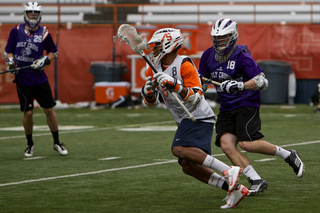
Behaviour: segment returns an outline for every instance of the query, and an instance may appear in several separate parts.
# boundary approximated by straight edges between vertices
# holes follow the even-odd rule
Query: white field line
[[[108,172],[124,170],[151,166],[165,164],[170,163],[177,162],[177,160],[171,160],[167,161],[148,164],[139,165],[135,166],[124,167],[111,169],[96,171],[84,173],[80,173],[76,174],[59,176],[53,177],[43,178],[31,180],[29,180],[17,182],[8,183],[4,184],[0,184],[0,187],[5,186],[16,185],[20,184],[36,182],[43,181],[52,180],[57,179],[74,177],[88,175],[98,174]]]
[[[22,160],[33,160],[46,158],[47,157],[43,157],[39,156],[39,157],[25,158]]]
[[[107,158],[101,158],[97,160],[112,160],[122,158],[120,157],[109,157]]]
[[[177,162],[177,160],[168,160],[166,161],[148,164],[139,165],[135,166],[125,167],[110,169],[91,172],[74,174],[70,175],[58,176],[54,177],[42,178],[33,180],[29,180],[17,182],[8,183],[4,184],[0,184],[0,187],[4,186],[17,185],[21,184],[28,183],[43,181],[58,179],[64,178],[75,177],[79,176],[90,175],[108,172],[124,170],[151,166],[158,165],[166,164],[171,163]],[[320,143],[320,139],[319,141],[315,141],[305,142],[287,145],[281,146],[283,147],[287,146],[306,145],[318,143]],[[220,156],[224,156],[226,154],[223,153],[219,154],[211,155],[214,157]],[[241,151],[244,152],[246,151]]]
[[[263,162],[276,160],[276,158],[264,158],[266,159],[255,160],[255,162]]]
[[[88,129],[77,130],[65,131],[59,131],[59,134],[79,133],[80,132],[98,131],[108,130],[112,129],[125,128],[138,126],[155,125],[171,123],[174,123],[173,119],[172,121],[154,122],[150,123],[138,124],[125,125],[121,126],[107,127],[96,128]],[[0,137],[0,140],[12,139],[21,138],[25,138],[25,135],[19,135],[21,136],[16,136]],[[38,137],[43,136],[52,135],[52,133],[48,131],[48,133],[33,134],[33,137]]]

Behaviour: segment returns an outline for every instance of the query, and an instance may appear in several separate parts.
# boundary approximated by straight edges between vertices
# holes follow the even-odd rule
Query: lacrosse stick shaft
[[[211,83],[215,85],[220,86],[221,84],[221,83],[214,81],[210,79],[206,78],[202,76],[201,78],[203,78],[201,79],[207,83]]]
[[[31,65],[27,65],[29,66],[17,67],[16,68],[9,70],[0,72],[0,74],[11,72],[13,72],[28,68],[33,67]]]

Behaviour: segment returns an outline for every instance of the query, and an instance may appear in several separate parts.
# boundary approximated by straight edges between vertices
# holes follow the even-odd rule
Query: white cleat
[[[224,200],[228,201],[227,202],[226,205],[221,206],[221,209],[225,209],[234,208],[247,196],[251,193],[249,191],[245,186],[241,185],[237,185],[239,186],[233,191],[229,191],[227,196]]]
[[[60,155],[65,156],[69,153],[68,152],[63,146],[65,144],[61,143],[63,144],[54,144],[54,150],[58,151],[60,154]]]
[[[231,166],[231,168],[226,171],[223,171],[223,174],[229,186],[228,191],[233,191],[233,190],[237,184],[239,179],[240,173],[241,175],[242,169],[240,167],[236,166]]]

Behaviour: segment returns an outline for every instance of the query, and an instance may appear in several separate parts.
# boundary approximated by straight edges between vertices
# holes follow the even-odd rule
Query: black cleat
[[[305,170],[304,164],[300,158],[298,152],[295,150],[289,150],[291,149],[287,150],[291,152],[290,156],[288,156],[285,160],[293,169],[297,177],[302,177]]]
[[[33,155],[34,146],[28,146],[25,150],[24,155],[27,157],[32,157]]]
[[[248,177],[248,182],[252,184],[251,185],[249,189],[250,193],[249,196],[254,196],[261,192],[262,192],[267,189],[268,185],[268,184],[265,180],[261,179],[257,180],[252,180],[249,178]]]

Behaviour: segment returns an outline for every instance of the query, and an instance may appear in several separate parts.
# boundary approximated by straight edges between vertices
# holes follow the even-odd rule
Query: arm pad
[[[252,78],[255,82],[256,86],[256,90],[265,90],[268,86],[268,81],[265,77],[265,74],[261,72],[261,73],[253,78]]]
[[[185,102],[191,105],[198,105],[200,103],[201,99],[201,94],[200,96],[199,92],[195,91],[191,88],[188,88],[188,92],[186,96],[183,100]]]

